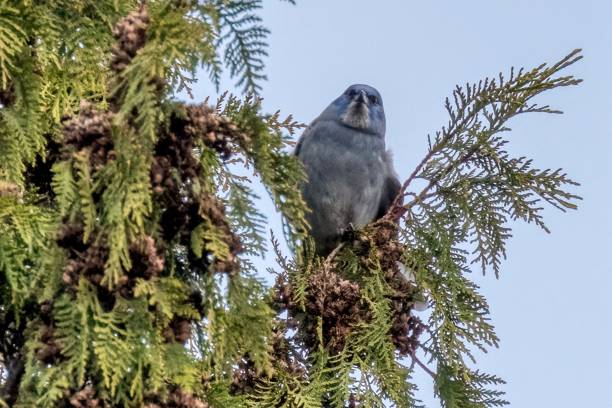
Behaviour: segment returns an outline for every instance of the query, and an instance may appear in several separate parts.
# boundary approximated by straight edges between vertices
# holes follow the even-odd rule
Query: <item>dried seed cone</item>
[[[63,130],[64,138],[63,159],[67,158],[72,151],[79,151],[85,149],[91,150],[89,156],[92,167],[96,170],[102,167],[108,161],[114,159],[115,155],[111,133],[111,126],[113,114],[109,112],[105,112],[95,109],[92,103],[85,101],[81,101],[79,113],[77,117],[67,117],[63,118]]]
[[[275,381],[278,377],[279,372],[297,379],[307,380],[308,374],[306,369],[303,364],[298,361],[287,338],[287,326],[286,321],[277,320],[268,344],[270,348],[270,361],[275,369],[270,372],[258,371],[254,362],[247,353],[235,363],[235,368],[232,374],[232,382],[230,386],[230,392],[235,395],[249,394],[254,392],[258,386],[267,381]]]
[[[146,31],[149,23],[149,15],[148,8],[144,4],[137,10],[133,11],[117,23],[113,31],[116,42],[112,49],[112,55],[110,67],[114,72],[118,73],[122,72],[136,55],[139,49],[143,47],[147,39]]]
[[[162,334],[167,343],[178,342],[184,344],[188,341],[192,333],[192,329],[190,320],[183,318],[175,317],[165,329]]]
[[[366,303],[362,301],[359,284],[343,278],[331,270],[322,268],[311,276],[308,283],[305,306],[306,310],[304,314],[299,306],[293,302],[293,288],[282,278],[277,280],[276,287],[276,307],[287,309],[290,317],[300,316],[299,324],[303,342],[310,349],[315,349],[318,345],[317,324],[320,317],[323,323],[322,333],[324,346],[333,354],[341,352],[344,347],[346,337],[357,323],[361,321],[366,321],[370,319],[370,312]]]
[[[209,404],[207,402],[203,401],[192,394],[177,388],[176,390],[172,391],[168,397],[162,400],[161,398],[157,397],[153,398],[149,398],[149,402],[144,403],[144,408],[209,408]]]
[[[221,233],[225,242],[229,249],[229,255],[224,259],[215,259],[213,267],[216,272],[223,272],[231,275],[237,271],[239,267],[237,255],[242,251],[242,246],[239,237],[233,232],[225,215],[225,208],[222,202],[216,197],[212,195],[204,195],[201,200],[199,213],[205,218],[209,220]]]
[[[389,333],[400,355],[412,355],[418,346],[418,339],[425,327],[421,321],[411,313],[416,287],[400,270],[398,266],[401,262],[404,249],[398,241],[398,225],[394,222],[382,219],[376,223],[366,233],[369,239],[369,244],[375,246],[378,259],[382,269],[385,273],[385,279],[393,291],[390,297],[393,314],[393,322]]]
[[[253,361],[247,357],[242,359],[238,363],[238,368],[234,371],[232,381],[230,388],[230,392],[235,395],[239,395],[251,393],[255,390],[255,387],[259,379],[259,377]]]
[[[7,107],[11,105],[15,102],[15,95],[13,86],[10,82],[7,87],[3,89],[1,87],[0,90],[0,107]]]
[[[94,242],[83,242],[83,225],[76,223],[67,223],[60,230],[56,238],[58,245],[68,250],[68,261],[65,266],[62,277],[64,284],[74,291],[76,290],[80,279],[86,279],[97,288],[98,296],[103,306],[109,309],[113,307],[117,294],[127,298],[133,297],[133,291],[138,279],[151,279],[161,274],[164,268],[164,252],[159,250],[152,236],[144,236],[141,240],[131,244],[129,248],[129,253],[132,266],[130,270],[122,276],[116,286],[111,290],[101,284],[104,277],[105,265],[108,258],[109,251],[104,239],[100,239]]]
[[[155,241],[151,236],[145,236],[144,238],[130,246],[130,253],[132,261],[132,268],[130,271],[130,275],[137,277],[144,277],[145,279],[149,279],[160,274],[164,268],[164,257],[158,253]]]
[[[96,397],[96,391],[92,385],[87,385],[82,389],[69,396],[68,399],[69,407],[80,408],[101,408],[105,406],[102,400]]]
[[[360,288],[358,284],[342,278],[332,271],[321,270],[318,274],[314,275],[309,286],[306,306],[308,318],[307,329],[310,334],[309,339],[312,347],[316,346],[316,317],[321,316],[323,320],[323,336],[326,346],[334,353],[340,352],[344,346],[346,337],[351,331],[356,322],[369,320],[369,309],[361,300]]]
[[[282,371],[291,375],[297,378],[306,378],[307,372],[305,368],[291,353],[291,346],[287,338],[287,331],[289,327],[294,328],[291,321],[286,321],[287,324],[274,328],[272,334],[270,342],[272,347],[271,360],[275,367],[280,367]]]
[[[61,359],[61,351],[60,347],[57,343],[55,337],[54,327],[51,325],[45,325],[42,333],[41,338],[42,346],[36,350],[36,358],[40,361],[45,364],[53,364]]]
[[[207,248],[208,242],[204,242],[203,253],[200,257],[189,251],[186,261],[191,269],[203,272],[210,269],[231,275],[238,270],[238,255],[243,250],[239,237],[234,234],[226,217],[223,203],[212,194],[202,192],[193,186],[200,185],[200,178],[203,172],[202,165],[194,152],[195,148],[202,143],[218,152],[223,159],[231,157],[231,143],[245,143],[248,139],[229,119],[221,116],[211,107],[205,103],[197,105],[177,105],[170,115],[169,126],[160,130],[160,136],[155,148],[155,156],[151,167],[150,176],[152,188],[159,206],[163,209],[160,221],[165,242],[177,242],[191,249],[191,235],[195,228],[206,222],[206,228],[215,228],[229,249],[229,254],[221,258],[210,257],[210,252]]]
[[[16,184],[6,181],[4,181],[0,180],[0,198],[5,197],[21,198],[21,188]]]
[[[294,290],[288,282],[287,275],[278,275],[275,287],[274,307],[280,313],[287,309],[290,317],[298,318],[304,343],[308,348],[316,347],[318,340],[316,332],[318,316],[323,321],[323,344],[333,353],[338,353],[343,349],[346,337],[357,323],[368,321],[371,317],[371,311],[361,296],[359,284],[346,279],[337,274],[334,269],[337,265],[328,265],[310,276],[306,293],[306,313],[302,313],[300,306],[294,303]],[[365,269],[382,269],[385,279],[391,290],[388,296],[392,309],[392,323],[389,334],[400,355],[410,355],[417,349],[419,337],[425,329],[425,325],[411,313],[416,287],[400,270],[398,266],[404,250],[397,239],[397,225],[392,222],[380,222],[362,231],[357,231],[350,248],[353,253],[361,257]],[[370,259],[371,250],[376,250],[376,259]]]
[[[217,113],[210,105],[203,104],[191,105],[187,107],[187,122],[185,128],[185,132],[195,138],[201,139],[209,147],[217,151],[223,160],[227,160],[231,157],[232,153],[229,142],[233,141],[240,145],[246,145],[249,141],[249,136],[240,131],[236,125],[228,118]]]

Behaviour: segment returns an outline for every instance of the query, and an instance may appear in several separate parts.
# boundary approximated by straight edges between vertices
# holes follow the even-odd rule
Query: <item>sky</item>
[[[514,232],[499,280],[475,270],[473,277],[490,303],[493,322],[501,339],[500,347],[478,357],[478,368],[506,379],[504,388],[513,407],[612,407],[608,392],[611,383],[612,287],[611,230],[612,135],[610,128],[612,84],[612,2],[608,0],[448,0],[426,1],[404,0],[297,0],[297,7],[277,0],[264,0],[263,22],[271,31],[266,72],[268,79],[263,85],[264,108],[270,112],[280,109],[307,124],[351,83],[369,83],[382,93],[387,119],[387,145],[394,153],[395,167],[401,178],[406,178],[427,151],[427,136],[448,122],[443,102],[456,85],[509,71],[510,66],[531,68],[543,62],[555,62],[576,48],[583,48],[584,59],[566,71],[585,80],[580,86],[554,90],[536,101],[565,111],[564,115],[531,114],[514,118],[509,136],[511,153],[530,156],[540,168],[562,168],[582,185],[573,191],[584,198],[577,212],[563,213],[553,208],[545,212],[551,235],[531,225],[512,223]],[[428,376],[417,370],[415,380],[420,389],[417,394],[429,408],[440,407],[432,395],[432,385]],[[196,101],[215,93],[204,77],[195,90]],[[270,215],[272,229],[281,230],[270,201],[263,201],[263,210]],[[273,266],[272,256],[259,262]],[[231,89],[231,81],[222,85]]]

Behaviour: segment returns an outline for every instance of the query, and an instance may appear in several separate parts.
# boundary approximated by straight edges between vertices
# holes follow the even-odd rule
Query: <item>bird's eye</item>
[[[354,89],[351,89],[347,91],[347,95],[351,97],[355,96],[357,93],[358,92]]]
[[[373,104],[378,104],[379,100],[377,96],[373,95],[369,95],[368,97],[370,102]]]

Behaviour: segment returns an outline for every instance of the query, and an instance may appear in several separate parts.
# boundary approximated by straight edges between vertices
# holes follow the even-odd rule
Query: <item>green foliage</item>
[[[291,115],[279,122],[279,111],[263,120],[258,114],[260,107],[261,101],[250,95],[242,102],[231,96],[222,112],[233,120],[238,127],[250,135],[249,141],[240,146],[244,152],[247,166],[252,166],[271,196],[276,206],[288,222],[286,232],[290,243],[303,239],[307,226],[304,214],[305,204],[297,187],[305,178],[305,174],[300,164],[291,156],[287,154],[287,148],[293,144],[292,140],[281,131],[285,130],[291,135],[304,125],[294,121]]]
[[[474,263],[499,275],[512,220],[531,222],[548,231],[542,217],[543,202],[563,210],[575,208],[576,196],[569,191],[575,183],[560,170],[540,170],[526,157],[513,157],[505,151],[507,122],[521,113],[558,112],[531,100],[546,90],[577,84],[580,80],[557,74],[580,58],[577,51],[557,63],[457,88],[446,105],[450,123],[431,139],[428,153],[402,187],[407,203],[396,202],[393,214],[401,214],[398,228],[387,234],[392,215],[360,232],[325,260],[313,255],[298,186],[305,181],[304,171],[288,150],[300,122],[262,113],[261,100],[252,93],[260,90],[268,32],[258,14],[261,0],[163,1],[42,1],[0,0],[0,330],[0,406],[41,407],[70,406],[79,398],[100,406],[200,406],[205,402],[214,407],[273,406],[283,407],[360,406],[418,406],[410,376],[416,364],[432,374],[434,389],[444,407],[491,407],[504,405],[501,379],[474,369],[473,351],[496,347],[499,341],[490,320],[487,302],[467,275]],[[255,179],[262,183],[285,222],[285,232],[295,257],[282,257],[277,240],[271,238],[281,270],[274,290],[262,284],[251,258],[265,254],[267,222],[252,184]],[[241,98],[224,94],[214,107],[176,102],[175,95],[189,88],[201,66],[209,72],[216,87],[224,68],[249,95]],[[427,299],[431,312],[428,322],[422,324],[410,310],[417,299]],[[416,276],[414,285],[394,275],[398,259]],[[435,370],[418,360],[424,355]],[[425,180],[418,191],[414,180]],[[430,338],[420,341],[420,329]]]
[[[152,204],[149,181],[149,172],[150,160],[138,147],[135,133],[130,130],[126,130],[128,137],[124,140],[116,137],[115,142],[119,150],[125,152],[119,154],[116,160],[109,164],[104,170],[99,185],[105,187],[102,196],[101,224],[109,238],[109,248],[110,252],[106,267],[107,271],[105,278],[111,288],[119,279],[123,269],[127,270],[132,266],[128,251],[130,242],[135,240],[144,234],[145,221],[152,211]]]
[[[47,243],[47,236],[51,230],[51,217],[48,211],[31,203],[26,203],[16,197],[4,196],[0,193],[0,251],[0,299],[3,299],[2,306],[8,309],[22,306],[28,295],[31,281],[40,262],[39,257],[44,253],[44,249]]]
[[[431,140],[429,152],[404,185],[403,191],[409,191],[411,182],[416,179],[426,180],[425,186],[417,193],[407,193],[411,200],[404,206],[407,210],[401,234],[407,243],[403,261],[415,272],[419,285],[430,294],[432,312],[428,324],[432,339],[424,346],[425,352],[438,361],[437,392],[446,407],[503,405],[499,394],[484,387],[502,382],[495,377],[471,371],[467,366],[466,358],[473,361],[472,347],[484,350],[499,343],[490,320],[487,302],[478,292],[478,287],[466,276],[472,263],[479,263],[483,272],[490,267],[498,276],[510,230],[508,221],[518,219],[533,223],[548,231],[542,219],[542,200],[561,210],[576,208],[573,201],[580,198],[566,190],[576,184],[560,170],[540,170],[532,167],[532,161],[523,157],[513,158],[503,149],[507,142],[500,134],[509,130],[506,121],[520,114],[537,112],[560,113],[546,106],[540,106],[530,101],[539,93],[555,88],[578,84],[580,80],[556,74],[582,57],[575,51],[552,66],[542,65],[530,71],[512,70],[507,80],[500,74],[499,78],[457,88],[453,94],[453,102],[447,100],[446,105],[450,118],[449,123]]]
[[[230,280],[225,290],[221,289],[221,282],[211,279],[203,283],[203,293],[208,296],[207,302],[211,303],[207,310],[204,322],[203,332],[198,335],[199,349],[205,352],[204,367],[222,379],[231,373],[233,365],[247,352],[257,370],[268,373],[271,369],[268,353],[267,339],[271,333],[273,312],[265,302],[263,285],[255,279],[249,276]]]
[[[0,15],[0,39],[0,88],[5,89],[9,84],[11,76],[10,72],[15,70],[17,66],[16,62],[17,56],[25,45],[26,41],[26,33],[22,30],[19,18],[19,10],[9,6],[5,0],[2,5],[2,12]]]
[[[262,18],[255,13],[262,8],[262,0],[216,0],[211,2],[210,6],[214,11],[213,18],[217,33],[217,48],[224,48],[223,55],[223,61],[229,69],[232,78],[239,78],[236,86],[243,88],[245,92],[253,92],[260,89],[259,82],[267,77],[263,74],[264,64],[263,58],[267,55],[266,49],[267,45],[266,39],[270,31],[262,25]],[[211,65],[211,78],[218,88],[220,77],[219,63]]]
[[[453,102],[447,99],[446,108],[450,118],[449,123],[431,139],[429,152],[404,185],[404,192],[415,179],[423,179],[428,183],[406,206],[409,210],[406,227],[415,240],[426,239],[417,231],[453,231],[450,244],[466,241],[473,248],[474,262],[479,262],[484,270],[489,266],[498,274],[500,262],[505,255],[505,243],[509,237],[508,219],[519,219],[531,222],[548,231],[541,217],[542,200],[562,210],[577,208],[571,201],[579,198],[564,189],[576,185],[560,168],[554,171],[532,168],[532,161],[524,157],[513,158],[503,149],[508,142],[501,134],[508,131],[507,121],[518,115],[528,113],[561,113],[546,106],[540,106],[530,101],[542,92],[555,88],[576,85],[582,81],[569,76],[554,76],[560,71],[580,59],[579,51],[575,51],[552,66],[542,65],[530,71],[511,71],[508,80],[500,73],[499,78],[459,87],[453,93]]]

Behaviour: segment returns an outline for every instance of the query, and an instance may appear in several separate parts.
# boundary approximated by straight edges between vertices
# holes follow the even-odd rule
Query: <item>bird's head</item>
[[[342,125],[360,130],[364,132],[384,137],[386,124],[382,99],[379,92],[374,88],[370,86],[361,84],[356,84],[348,87],[345,92],[341,95],[326,109],[322,115],[326,119],[331,119],[338,120]]]

